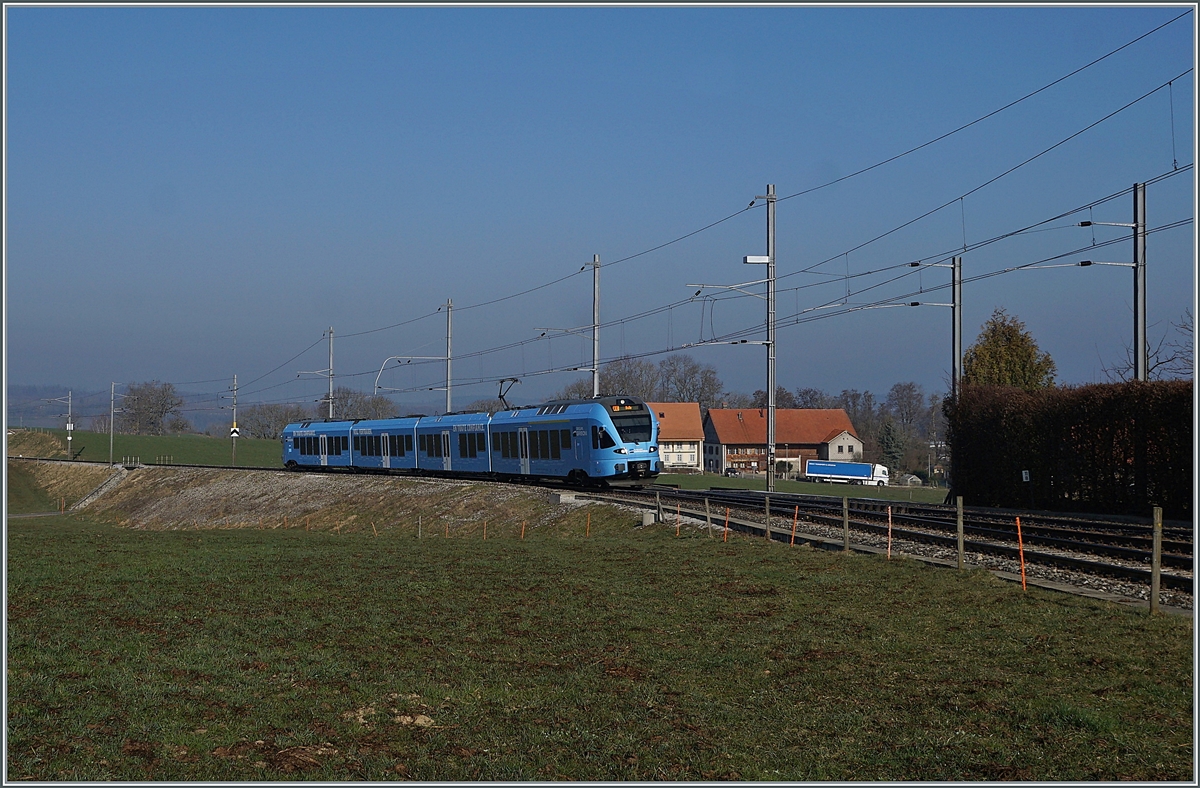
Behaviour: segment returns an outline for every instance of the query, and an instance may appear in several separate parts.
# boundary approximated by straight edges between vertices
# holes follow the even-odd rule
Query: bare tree
[[[796,398],[792,393],[781,386],[777,386],[776,395],[776,409],[794,409],[798,407]],[[760,408],[766,408],[768,404],[765,390],[756,390],[752,396],[752,403],[751,407]]]
[[[1189,306],[1178,323],[1170,323],[1180,337],[1167,342],[1168,333],[1164,332],[1155,343],[1147,336],[1147,377],[1151,380],[1191,377],[1194,373],[1193,360],[1193,335],[1194,319]],[[1124,358],[1101,368],[1109,382],[1122,382],[1134,379],[1136,366],[1131,343],[1124,346]]]
[[[305,408],[297,404],[260,404],[247,407],[240,414],[240,425],[245,431],[248,438],[277,439],[288,424],[308,420],[311,416]]]
[[[173,420],[169,421],[172,416],[182,418],[180,411],[185,402],[176,392],[173,384],[150,381],[129,386],[116,424],[117,432],[144,435],[161,435],[167,433],[168,425],[175,426],[179,423]]]
[[[334,404],[333,415],[335,419],[371,419],[394,418],[399,412],[394,402],[386,397],[378,395],[370,395],[344,387],[336,387],[333,393]]]
[[[754,399],[751,395],[740,392],[723,392],[719,402],[714,407],[726,409],[748,409],[756,407],[754,404]]]
[[[601,394],[605,396],[631,396],[653,401],[658,392],[660,375],[658,366],[649,361],[625,358],[608,363],[601,369],[600,378]]]
[[[109,416],[107,413],[90,417],[89,425],[92,432],[101,433],[107,433],[109,430]]]
[[[469,412],[471,411],[484,412],[492,414],[506,410],[511,406],[506,406],[499,398],[486,398],[473,401],[467,405],[464,410]]]
[[[702,364],[689,355],[676,353],[668,356],[661,360],[658,366],[659,380],[658,400],[666,402],[698,402],[702,412],[706,412],[718,400],[723,385],[714,366]]]
[[[590,376],[572,382],[551,397],[551,399],[586,399],[592,397],[593,388]]]
[[[794,392],[795,407],[803,409],[827,409],[839,407],[837,399],[824,391],[816,388],[798,388]]]

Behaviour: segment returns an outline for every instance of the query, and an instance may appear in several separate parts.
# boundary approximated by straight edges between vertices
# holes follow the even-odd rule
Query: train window
[[[591,428],[592,446],[593,450],[599,449],[599,428],[594,425]]]
[[[540,445],[537,431],[531,431],[528,433],[529,453],[530,459],[541,459]]]
[[[424,434],[420,434],[418,439],[419,447],[419,451],[426,451],[426,437]]]
[[[540,430],[538,434],[538,439],[541,446],[541,454],[543,459],[551,459],[549,433],[545,430]]]
[[[561,459],[560,444],[560,437],[557,430],[551,430],[547,433],[542,433],[546,436],[549,443],[550,455],[552,459]]]
[[[383,436],[374,436],[372,439],[373,456],[383,456]]]
[[[408,452],[413,452],[413,439],[412,435],[405,435],[405,446]]]
[[[567,449],[571,448],[571,431],[568,429],[560,430],[561,443],[562,449]]]
[[[486,435],[483,433],[474,433],[475,439],[475,451],[479,453],[486,453],[487,449],[486,442]],[[472,456],[477,456],[474,451]]]
[[[435,448],[434,457],[443,457],[443,443],[442,436],[436,435],[432,437]]]
[[[459,457],[465,457],[469,456],[468,452],[467,437],[467,433],[459,433],[458,437],[459,451]]]
[[[600,427],[598,430],[599,434],[599,448],[602,449],[612,448],[616,446],[614,439],[610,436],[604,428]]]

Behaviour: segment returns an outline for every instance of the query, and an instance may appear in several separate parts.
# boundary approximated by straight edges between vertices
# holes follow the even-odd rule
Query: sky
[[[951,368],[951,309],[935,306],[888,308],[887,303],[949,303],[950,256],[962,254],[965,345],[998,307],[1019,318],[1056,364],[1061,384],[1101,382],[1133,341],[1133,274],[1122,266],[1045,268],[1086,259],[1128,263],[1134,254],[1128,227],[1078,227],[1079,221],[1132,222],[1132,184],[1146,181],[1148,334],[1169,339],[1195,298],[1195,15],[1188,6],[1072,7],[60,7],[5,7],[5,366],[7,386],[58,384],[88,391],[152,379],[215,396],[239,377],[239,404],[317,401],[329,355],[327,331],[333,327],[335,383],[369,392],[379,385],[404,408],[444,407],[445,363],[418,359],[402,366],[390,356],[445,356],[447,299],[452,301],[453,407],[495,395],[499,378],[521,379],[510,400],[535,403],[588,373],[567,370],[591,363],[592,256],[600,257],[601,360],[687,353],[716,369],[730,392],[765,389],[766,352],[762,345],[703,344],[725,337],[765,339],[764,285],[702,291],[692,285],[740,285],[766,276],[741,258],[767,252],[765,195],[768,183],[777,191],[778,383],[786,388],[867,389],[881,399],[897,381],[945,392]],[[1065,76],[1162,26],[1159,30],[1056,84]]]

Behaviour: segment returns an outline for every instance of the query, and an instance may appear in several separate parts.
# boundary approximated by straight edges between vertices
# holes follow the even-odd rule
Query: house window
[[[837,453],[839,454],[843,454],[844,452],[844,448],[846,448],[842,445],[838,445],[837,448]]]

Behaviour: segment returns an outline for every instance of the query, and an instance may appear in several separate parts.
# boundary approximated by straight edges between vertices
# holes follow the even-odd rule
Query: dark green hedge
[[[1162,506],[1168,519],[1192,518],[1193,468],[1193,385],[1191,381],[1156,381],[1065,387],[1031,391],[999,386],[964,386],[956,402],[947,400],[948,440],[951,451],[953,493],[973,505],[1150,516],[1152,506]],[[1030,471],[1031,482],[1022,482],[1022,470]]]

